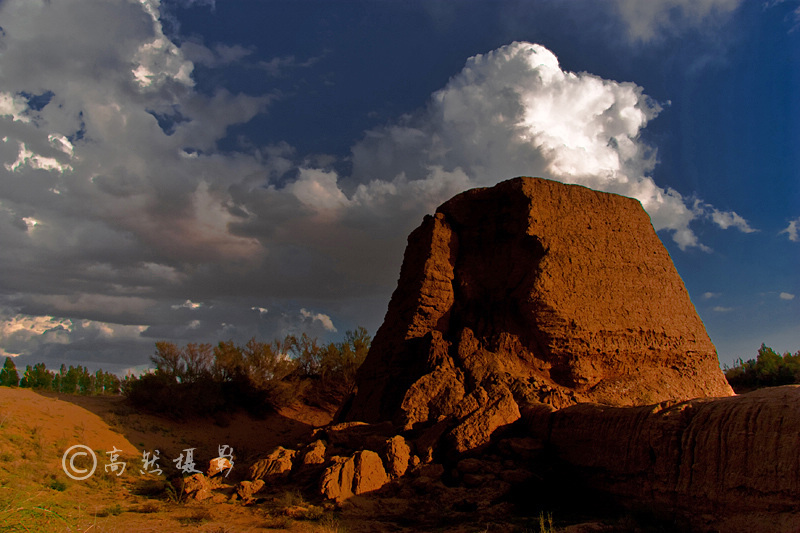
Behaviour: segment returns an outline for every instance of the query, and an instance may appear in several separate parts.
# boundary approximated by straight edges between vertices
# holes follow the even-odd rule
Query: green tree
[[[72,394],[76,393],[78,390],[78,382],[81,374],[80,367],[76,368],[71,365],[66,369],[63,364],[60,372],[62,372],[61,381],[61,392]]]
[[[27,365],[22,379],[20,385],[28,388],[49,390],[51,387],[51,383],[53,378],[53,374],[47,370],[44,363],[38,363],[33,366]]]
[[[95,376],[89,372],[87,368],[78,366],[78,392],[82,395],[93,395],[95,392]]]
[[[725,374],[730,385],[738,392],[745,392],[756,388],[783,385],[795,383],[800,383],[800,350],[793,355],[788,352],[781,355],[771,348],[762,343],[761,347],[757,350],[757,358],[745,361],[738,359],[732,368],[725,368]]]
[[[771,348],[762,343],[757,353],[756,367],[757,381],[763,386],[773,385],[777,384],[779,372],[783,362],[782,357]]]
[[[11,357],[7,357],[2,369],[0,371],[0,386],[18,387],[20,379],[14,362]]]
[[[120,380],[116,375],[106,372],[100,369],[95,372],[95,394],[114,395],[120,393]]]

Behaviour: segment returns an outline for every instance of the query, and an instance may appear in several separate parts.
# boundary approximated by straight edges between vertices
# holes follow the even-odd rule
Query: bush
[[[738,393],[764,387],[777,386],[796,383],[800,383],[800,350],[793,355],[787,351],[782,356],[762,343],[757,353],[757,358],[743,361],[740,357],[732,368],[725,368],[725,375],[732,388]]]
[[[291,335],[280,341],[269,344],[250,339],[243,347],[231,341],[223,341],[213,348],[207,344],[188,344],[182,348],[168,341],[157,341],[155,354],[151,358],[156,370],[138,377],[128,376],[117,386],[136,408],[178,417],[214,414],[222,409],[229,410],[244,408],[254,416],[262,416],[300,399],[312,404],[328,405],[340,403],[353,387],[356,371],[366,356],[371,340],[364,327],[352,332],[347,332],[343,342],[320,346],[317,340],[304,334],[299,337]]]
[[[131,383],[127,389],[127,396],[130,402],[139,409],[165,414],[177,418],[190,417],[195,415],[215,412],[225,406],[224,397],[222,391],[222,384],[208,378],[199,379],[192,382],[178,382],[169,376],[157,373],[143,375],[137,380]]]

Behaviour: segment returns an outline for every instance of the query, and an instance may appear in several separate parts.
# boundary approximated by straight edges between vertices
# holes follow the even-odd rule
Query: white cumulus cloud
[[[779,234],[787,234],[788,239],[793,242],[800,242],[800,236],[798,233],[798,229],[800,229],[800,218],[790,221],[786,228],[779,232]]]
[[[407,208],[402,198],[414,198],[415,205],[434,206],[460,190],[475,186],[487,186],[518,175],[540,176],[637,198],[649,214],[656,229],[669,231],[681,248],[698,247],[706,250],[689,225],[695,218],[710,217],[722,227],[733,227],[746,232],[753,231],[742,217],[732,212],[722,212],[706,204],[696,210],[678,191],[658,186],[650,175],[656,163],[656,150],[641,140],[641,131],[660,111],[660,106],[645,95],[642,88],[632,83],[607,80],[591,74],[563,71],[553,53],[540,45],[517,42],[469,59],[462,71],[453,77],[445,87],[435,93],[426,109],[402,118],[397,124],[367,132],[365,138],[353,148],[353,175],[342,182],[359,184],[352,199],[362,204],[385,207],[391,203]]]
[[[332,319],[328,315],[321,313],[314,313],[305,309],[306,308],[301,308],[300,313],[303,318],[312,320],[320,323],[325,330],[332,332],[336,332],[337,330],[333,324]]]
[[[795,295],[791,293],[783,292],[782,291],[779,295],[780,300],[785,300],[789,301],[794,299]]]

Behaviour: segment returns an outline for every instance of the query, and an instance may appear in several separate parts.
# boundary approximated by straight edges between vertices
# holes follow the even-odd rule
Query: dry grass
[[[113,532],[147,530],[171,532],[201,531],[205,533],[224,533],[238,531],[283,530],[298,533],[343,533],[345,529],[331,511],[308,502],[299,491],[287,490],[269,501],[247,506],[235,503],[186,502],[185,496],[162,477],[139,476],[140,456],[120,455],[120,460],[127,461],[127,470],[120,476],[103,468],[109,462],[108,449],[136,449],[117,429],[124,430],[121,414],[112,413],[114,424],[106,423],[74,403],[39,395],[28,390],[10,390],[0,387],[0,529],[3,533],[28,532],[52,533],[70,531]],[[78,443],[76,435],[82,435],[97,456],[98,464],[94,476],[82,481],[71,480],[62,469],[62,456],[68,447]],[[195,446],[197,438],[183,431],[183,426],[156,421],[149,416],[140,421],[124,420],[149,431],[141,439],[157,439],[167,434],[171,442],[183,439]],[[233,441],[238,466],[263,453],[263,448],[241,437],[248,433],[243,430]],[[91,467],[90,458],[84,457],[73,461],[78,468]],[[278,417],[270,421],[258,421],[273,429],[286,419]],[[232,418],[231,429],[249,424],[253,421]],[[139,415],[125,411],[124,417],[133,419]],[[208,420],[209,429],[220,428]],[[195,425],[191,430],[203,430]],[[147,440],[149,448],[154,440]]]

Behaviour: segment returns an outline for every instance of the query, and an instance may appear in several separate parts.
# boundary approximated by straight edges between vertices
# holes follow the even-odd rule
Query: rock
[[[387,465],[387,473],[394,477],[402,477],[409,467],[411,460],[411,449],[404,437],[400,435],[397,435],[386,441],[386,445],[384,453],[385,464]]]
[[[515,461],[523,463],[531,461],[540,457],[544,451],[544,443],[539,439],[528,437],[515,437],[501,440],[498,445],[501,452],[510,457]]]
[[[295,505],[285,508],[283,511],[283,515],[298,520],[319,520],[322,516],[324,512],[323,507],[312,505],[303,506],[299,505]]]
[[[652,406],[620,408],[590,404],[573,406],[551,413],[546,439],[559,458],[581,469],[591,487],[616,495],[622,504],[641,506],[684,517],[692,528],[701,530],[794,532],[800,530],[800,515],[797,504],[800,499],[800,456],[797,445],[800,432],[800,386],[787,386],[757,391],[729,398],[700,399],[679,403],[669,402]]]
[[[462,479],[462,484],[467,487],[472,488],[484,486],[495,480],[495,477],[490,475],[470,474],[465,474]]]
[[[440,441],[445,433],[449,430],[452,425],[452,421],[446,418],[439,421],[431,427],[425,429],[423,433],[414,441],[415,447],[419,455],[419,458],[422,463],[429,463],[433,461],[439,446]]]
[[[295,450],[278,447],[265,458],[258,461],[251,466],[249,473],[249,478],[254,481],[262,478],[279,477],[285,477],[291,472],[293,465],[293,461],[297,453]]]
[[[300,463],[303,465],[317,465],[325,463],[326,449],[326,442],[318,439],[307,446],[301,451],[301,456]]]
[[[460,452],[484,445],[490,433],[519,417],[519,407],[539,402],[560,408],[582,402],[632,406],[733,394],[719,367],[716,352],[667,253],[638,200],[536,178],[516,178],[489,188],[466,191],[442,205],[410,234],[399,279],[384,320],[357,375],[357,391],[339,414],[341,421],[391,422],[408,430],[450,419],[454,427],[448,443]]]
[[[520,418],[520,411],[509,390],[503,386],[499,386],[490,393],[484,393],[485,401],[478,403],[477,408],[465,416],[450,433],[448,437],[450,444],[449,449],[456,454],[477,450],[488,444],[491,437],[497,430],[511,424]]]
[[[370,450],[363,450],[354,455],[355,464],[353,488],[354,494],[359,495],[377,490],[384,486],[389,480],[380,457],[377,453]]]
[[[380,457],[377,453],[369,450],[364,450],[355,454],[355,466],[353,491],[356,495],[374,491],[379,489],[385,485],[389,480]]]
[[[218,457],[211,460],[206,474],[209,478],[221,473],[225,472],[226,478],[229,473],[233,466],[233,465],[229,459],[225,457]]]
[[[385,422],[377,424],[369,424],[358,422],[348,422],[320,428],[316,433],[317,438],[325,439],[330,446],[347,450],[359,450],[363,448],[376,449],[381,449],[386,438],[395,433],[393,425],[389,422]]]
[[[499,473],[498,478],[511,485],[520,485],[529,481],[534,478],[534,474],[529,471],[522,469],[517,468],[509,470],[505,470]]]
[[[420,465],[418,468],[414,469],[414,475],[418,477],[423,477],[432,479],[437,480],[441,479],[445,471],[444,466],[440,464],[433,463],[431,464]]]
[[[239,498],[245,502],[251,501],[256,493],[264,487],[265,483],[261,478],[254,481],[241,481],[236,488],[236,493]]]
[[[197,473],[183,479],[182,490],[185,496],[194,500],[201,501],[211,498],[213,486],[209,479],[201,473]]]
[[[379,455],[371,450],[364,450],[358,452],[351,457],[342,457],[336,456],[332,458],[333,464],[327,468],[323,474],[320,485],[320,492],[327,498],[341,502],[353,496],[370,492],[377,490],[384,486],[389,480]]]
[[[501,466],[491,461],[471,457],[460,460],[455,467],[459,473],[463,475],[472,474],[482,475],[483,474],[495,474],[501,471]]]
[[[353,483],[355,468],[355,461],[353,457],[345,457],[335,456],[331,458],[332,463],[324,472],[320,481],[320,491],[322,495],[329,499],[339,501],[343,501],[353,496]]]
[[[417,494],[429,495],[438,497],[447,491],[448,487],[445,486],[442,481],[445,471],[443,465],[436,463],[430,463],[426,464],[421,464],[413,468],[406,476],[411,479],[411,486]]]

